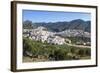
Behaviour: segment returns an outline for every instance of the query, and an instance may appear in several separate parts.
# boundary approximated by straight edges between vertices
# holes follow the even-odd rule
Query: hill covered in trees
[[[68,21],[70,22],[65,21],[61,22],[47,22],[49,23],[43,22],[34,23],[31,21],[27,20],[23,22],[23,28],[27,28],[25,29],[30,28],[28,29],[32,28],[36,28],[41,26],[46,28],[50,31],[57,32],[65,31],[67,29],[71,29],[82,30],[87,32],[91,32],[90,28],[91,30],[91,21],[86,21],[79,19],[75,19],[77,20]]]

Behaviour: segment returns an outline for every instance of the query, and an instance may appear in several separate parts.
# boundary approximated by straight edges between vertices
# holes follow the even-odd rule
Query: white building
[[[60,45],[65,44],[65,39],[58,36],[51,36],[53,37],[49,37],[47,41],[49,43],[56,44]]]

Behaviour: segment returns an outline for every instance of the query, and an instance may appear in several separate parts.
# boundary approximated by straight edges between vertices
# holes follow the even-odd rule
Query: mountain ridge
[[[44,22],[34,23],[31,21],[27,20],[23,22],[23,28],[27,28],[25,29],[32,28],[36,28],[40,26],[42,26],[46,28],[50,31],[57,32],[61,32],[66,30],[67,29],[71,29],[82,30],[87,32],[91,32],[90,28],[91,30],[91,21],[85,21],[81,19],[75,19],[77,20],[68,21],[70,22],[65,21],[59,22],[47,22],[49,23]]]

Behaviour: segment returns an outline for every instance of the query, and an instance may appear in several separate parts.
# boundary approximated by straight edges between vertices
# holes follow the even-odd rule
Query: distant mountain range
[[[41,26],[47,28],[48,31],[57,32],[61,32],[67,30],[81,30],[85,32],[89,32],[90,34],[91,30],[91,21],[85,21],[81,19],[75,19],[77,20],[73,20],[69,22],[65,21],[61,22],[51,22],[47,23],[43,22],[37,23],[31,23],[33,22],[28,20],[23,22],[23,28],[25,29],[29,29],[33,28],[33,29]]]

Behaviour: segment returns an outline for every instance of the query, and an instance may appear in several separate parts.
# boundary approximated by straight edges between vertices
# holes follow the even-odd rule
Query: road
[[[71,44],[67,43],[67,45],[75,47],[86,48],[91,48],[91,46],[89,46],[79,45]]]

